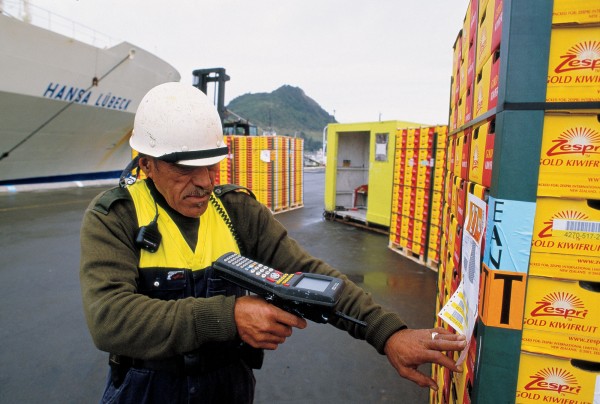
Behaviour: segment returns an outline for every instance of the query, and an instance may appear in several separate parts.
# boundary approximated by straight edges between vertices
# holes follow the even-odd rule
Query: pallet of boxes
[[[600,402],[600,104],[600,3],[596,1],[555,1],[552,23],[546,101],[557,105],[557,109],[547,109],[544,117],[536,208],[524,313],[523,334],[516,401],[525,403],[544,402]]]
[[[279,213],[303,207],[303,139],[284,136],[235,136],[227,135],[225,140],[229,149],[229,155],[220,164],[220,168],[216,180],[216,184],[234,184],[246,187],[254,193],[258,201],[262,203],[274,213]]]
[[[587,0],[471,0],[464,24],[455,43],[442,223],[437,313],[449,306],[464,280],[473,276],[472,263],[478,261],[479,277],[477,316],[469,347],[462,356],[464,372],[454,374],[437,365],[432,365],[432,374],[441,388],[430,395],[430,403],[596,403],[600,397],[600,3]],[[480,257],[465,252],[465,238],[472,230],[472,201],[484,202],[486,222]],[[434,325],[457,329],[438,318]],[[453,314],[459,319],[464,307],[457,307]]]
[[[447,126],[426,126],[413,128],[399,129],[396,138],[389,245],[390,249],[408,258],[437,271],[440,259],[442,196],[446,156]]]

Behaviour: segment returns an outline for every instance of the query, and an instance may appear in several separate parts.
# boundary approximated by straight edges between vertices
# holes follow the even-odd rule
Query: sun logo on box
[[[546,153],[547,156],[552,156],[568,154],[579,154],[583,155],[590,154],[600,154],[600,133],[591,128],[585,127],[574,127],[563,132],[555,139],[551,143],[555,143]]]
[[[472,171],[476,170],[479,166],[479,149],[478,145],[476,145],[474,146],[473,157],[471,163],[471,171]]]
[[[582,212],[574,210],[564,210],[556,213],[551,217],[549,221],[545,221],[542,223],[546,226],[542,228],[538,234],[538,237],[543,238],[552,237],[552,231],[555,226],[555,220],[563,222],[576,221],[582,221],[589,220],[589,216]]]
[[[535,374],[529,377],[533,380],[524,386],[526,390],[541,390],[559,393],[579,394],[581,388],[575,376],[570,373],[567,370],[555,367],[551,367],[549,368],[541,369]]]
[[[531,316],[536,317],[541,317],[545,316],[566,318],[579,319],[583,319],[587,316],[588,312],[582,300],[578,297],[570,293],[564,292],[554,292],[545,296],[539,301],[534,304],[538,305],[531,311]]]
[[[571,47],[565,55],[560,56],[560,59],[565,59],[554,69],[555,73],[561,73],[576,70],[586,70],[584,69],[594,70],[600,68],[600,42],[596,41],[585,41]]]
[[[482,109],[483,107],[483,92],[481,87],[479,87],[477,91],[476,98],[476,110],[475,112],[477,116]]]
[[[484,51],[486,47],[488,40],[488,35],[486,27],[482,26],[481,28],[480,26],[480,31],[479,36],[480,34],[479,43],[479,52],[481,55]]]

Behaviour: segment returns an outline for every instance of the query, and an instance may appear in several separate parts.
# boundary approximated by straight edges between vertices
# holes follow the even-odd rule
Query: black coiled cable
[[[222,218],[232,234],[237,244],[240,251],[240,255],[244,256],[245,252],[239,236],[228,215],[222,206],[218,203],[213,194],[210,195],[210,200],[213,205],[219,214]]]

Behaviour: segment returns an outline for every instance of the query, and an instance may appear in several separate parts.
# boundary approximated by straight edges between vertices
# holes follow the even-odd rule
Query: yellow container
[[[600,23],[600,3],[596,0],[554,0],[553,7],[553,13],[552,24],[585,24]]]
[[[480,184],[482,184],[486,140],[486,135],[490,124],[487,122],[477,127],[472,131],[472,135],[470,151],[469,170],[468,180]]]
[[[585,360],[600,362],[600,291],[594,291],[588,284],[572,281],[530,276],[528,282],[523,323],[522,349],[531,352],[550,354]]]
[[[458,71],[462,62],[462,43],[463,31],[461,30],[458,34],[453,47],[453,61],[452,63],[453,85],[457,82],[454,80],[454,76]]]
[[[497,49],[500,43],[502,27],[503,0],[488,0],[485,9],[479,11],[479,25],[477,33],[477,49],[476,72],[479,72],[495,50]]]
[[[534,275],[555,277],[600,282],[600,209],[593,207],[595,202],[588,200],[538,197],[534,223],[531,253],[529,260],[529,274]]]
[[[458,73],[459,77],[459,93],[461,97],[466,93],[468,82],[467,83],[468,61],[468,53],[464,53],[463,56],[463,60]]]
[[[462,173],[462,161],[463,153],[465,142],[465,132],[461,130],[456,136],[456,140],[454,146],[454,153],[453,172],[456,177],[461,177]]]
[[[499,89],[499,78],[500,56],[500,52],[494,52],[484,65],[476,77],[474,93],[473,118],[477,118],[497,106],[498,93]]]
[[[462,33],[461,40],[462,51],[463,59],[468,51],[472,36],[471,29],[471,23],[470,19],[471,17],[472,1],[469,1],[465,15],[463,21]]]
[[[600,36],[600,26],[585,26],[573,28],[552,28],[551,36],[546,98],[547,102],[577,102],[600,101],[600,59],[597,48]]]
[[[488,120],[473,130],[470,148],[469,170],[468,179],[473,182],[480,184],[488,188],[491,184],[491,178],[493,159],[494,143],[495,139],[494,126],[490,120]]]
[[[595,202],[586,200],[539,197],[537,201],[533,233],[532,252],[542,253],[600,257],[600,209]]]
[[[600,123],[596,114],[546,114],[544,118],[538,187],[538,196],[553,196],[573,198],[600,198]]]
[[[488,106],[489,102],[490,84],[492,61],[491,57],[482,67],[481,71],[477,74],[475,83],[474,94],[473,119],[482,115],[489,110]]]
[[[600,257],[560,254],[544,253],[532,252],[529,261],[529,274],[534,275],[559,278],[600,282]]]
[[[521,351],[515,402],[519,404],[536,404],[542,402],[572,404],[597,403],[596,396],[599,386],[600,371],[597,370],[584,370],[569,359],[556,356],[534,354]]]

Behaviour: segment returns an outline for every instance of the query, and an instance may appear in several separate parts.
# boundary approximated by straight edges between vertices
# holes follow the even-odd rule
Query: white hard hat
[[[220,118],[216,108],[202,91],[192,86],[176,82],[169,82],[157,86],[151,89],[142,99],[135,115],[133,134],[130,139],[130,144],[133,149],[143,154],[158,158],[164,161],[193,166],[203,166],[212,165],[224,159],[228,152],[223,136],[223,132]]]

